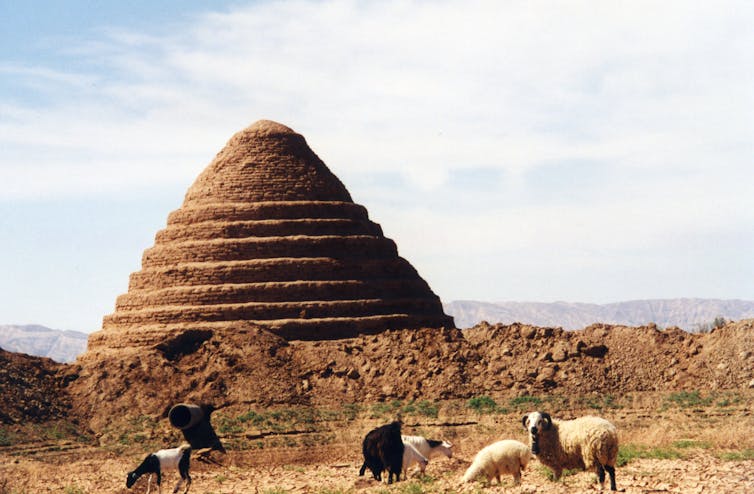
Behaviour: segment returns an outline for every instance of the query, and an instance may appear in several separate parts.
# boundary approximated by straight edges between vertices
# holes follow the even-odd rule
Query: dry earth
[[[627,492],[754,492],[754,320],[734,322],[709,334],[689,334],[677,329],[595,325],[576,331],[520,325],[480,325],[471,329],[395,331],[335,341],[288,342],[258,327],[229,334],[202,333],[202,339],[178,338],[138,352],[127,349],[90,355],[72,366],[0,351],[0,494],[125,492],[124,477],[149,451],[174,445],[183,438],[165,422],[166,411],[171,404],[192,399],[222,406],[212,418],[229,452],[212,464],[194,460],[192,493],[263,493],[309,492],[317,494],[390,492],[404,494],[501,491],[501,487],[461,486],[457,481],[480,447],[500,438],[526,439],[519,420],[524,412],[542,408],[563,419],[596,412],[618,425],[626,464],[618,468],[618,485]],[[454,442],[455,458],[431,462],[428,477],[388,486],[356,475],[360,462],[360,443],[366,431],[401,415],[405,431]],[[522,486],[512,487],[507,478],[502,490],[517,492],[592,492],[594,475],[580,472],[553,484],[536,463],[524,474]],[[146,491],[143,482],[135,492]]]
[[[268,424],[237,429],[227,426],[236,412],[216,415],[229,454],[212,456],[209,462],[193,458],[191,493],[253,493],[272,494],[295,493],[333,494],[340,493],[394,493],[399,494],[513,492],[518,493],[576,493],[597,491],[593,473],[580,472],[568,475],[558,484],[547,479],[546,469],[535,461],[530,464],[520,486],[512,486],[510,478],[505,478],[502,487],[458,482],[477,450],[487,443],[506,437],[527,441],[520,425],[520,415],[535,405],[563,418],[595,412],[612,420],[620,430],[622,449],[644,453],[627,456],[627,464],[617,469],[618,487],[626,493],[745,493],[754,490],[754,391],[726,393],[634,393],[598,408],[599,397],[534,396],[498,403],[507,407],[506,413],[471,411],[467,401],[440,402],[438,417],[404,414],[404,431],[453,441],[455,458],[432,460],[424,478],[414,477],[390,486],[356,475],[361,462],[359,447],[364,432],[395,417],[397,411],[366,407],[355,417],[333,416],[310,423],[308,433],[301,424],[291,420],[285,428]],[[63,493],[69,494],[146,492],[146,482],[140,481],[132,492],[124,487],[125,473],[136,466],[147,452],[179,440],[163,421],[131,423],[147,435],[137,440],[133,430],[121,429],[119,439],[102,446],[72,435],[31,439],[40,429],[31,430],[23,439],[19,427],[0,450],[0,494]],[[165,477],[171,491],[178,477],[173,472]],[[311,444],[318,439],[323,445]]]

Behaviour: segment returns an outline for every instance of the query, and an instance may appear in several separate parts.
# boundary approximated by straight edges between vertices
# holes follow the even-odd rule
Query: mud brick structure
[[[407,260],[399,257],[395,243],[384,236],[379,225],[371,221],[364,207],[354,203],[344,185],[311,150],[302,136],[278,123],[262,120],[236,134],[190,187],[180,208],[169,215],[166,228],[156,234],[155,245],[144,252],[141,270],[131,275],[127,293],[118,297],[114,313],[105,317],[102,330],[90,336],[89,349],[105,346],[111,348],[154,344],[188,330],[219,332],[261,326],[289,340],[317,340],[336,339],[394,329],[453,327],[453,319],[444,313],[439,299]]]

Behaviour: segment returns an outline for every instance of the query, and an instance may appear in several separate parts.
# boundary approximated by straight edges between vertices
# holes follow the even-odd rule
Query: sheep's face
[[[522,422],[525,429],[529,432],[532,452],[535,455],[539,454],[539,435],[542,431],[549,430],[552,425],[551,416],[547,413],[538,411],[529,413],[522,418]]]
[[[442,453],[448,458],[452,458],[452,444],[446,441],[443,441],[441,448]]]
[[[138,479],[139,475],[134,471],[128,473],[127,478],[126,484],[127,488],[131,488],[135,483]]]

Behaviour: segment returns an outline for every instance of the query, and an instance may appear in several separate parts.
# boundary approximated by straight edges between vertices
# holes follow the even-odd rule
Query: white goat
[[[563,421],[552,419],[547,412],[532,412],[522,417],[523,427],[530,433],[531,451],[541,462],[552,470],[555,481],[559,479],[564,469],[572,469],[593,470],[597,473],[601,487],[604,486],[605,472],[609,473],[611,490],[616,491],[615,468],[618,451],[618,435],[615,426],[603,418],[592,416],[586,416],[571,420]]]
[[[162,493],[161,487],[162,471],[173,469],[178,470],[181,478],[173,491],[173,494],[177,493],[184,482],[186,482],[186,487],[184,494],[188,492],[191,484],[191,478],[189,474],[191,448],[188,444],[184,444],[176,448],[160,450],[147,456],[139,466],[134,470],[128,473],[126,484],[127,488],[131,488],[138,479],[144,474],[149,473],[146,494],[150,494],[151,486],[152,474],[156,474],[159,493]]]
[[[444,456],[452,459],[452,444],[446,441],[442,441],[427,439],[421,436],[416,436],[402,435],[401,437],[404,445],[411,445],[424,457],[428,460],[435,457]],[[426,463],[420,463],[420,467],[421,475],[425,473]]]
[[[429,460],[417,450],[412,444],[404,442],[404,448],[402,470],[405,478],[408,478],[408,468],[417,462],[419,464],[421,472],[423,473]]]
[[[522,471],[527,465],[532,456],[528,446],[516,440],[502,440],[489,445],[481,449],[477,454],[462,478],[463,482],[471,482],[483,474],[489,482],[494,477],[501,485],[501,474],[509,474],[513,476],[514,484],[520,484]]]

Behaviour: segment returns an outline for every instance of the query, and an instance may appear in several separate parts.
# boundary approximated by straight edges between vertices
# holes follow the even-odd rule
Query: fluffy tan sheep
[[[501,484],[500,475],[505,474],[512,474],[515,484],[519,484],[521,479],[521,473],[531,458],[531,453],[528,446],[516,440],[502,440],[486,446],[477,453],[472,463],[465,473],[462,480],[469,483],[484,474],[489,482],[493,477]]]
[[[559,479],[564,469],[578,469],[596,471],[601,485],[604,486],[605,472],[609,473],[611,490],[616,491],[615,468],[618,451],[618,437],[617,430],[613,424],[603,418],[592,416],[586,416],[571,420],[563,421],[551,418],[549,414],[544,412],[531,412],[523,417],[522,423],[530,435],[531,452],[545,465],[553,471],[555,480]]]

